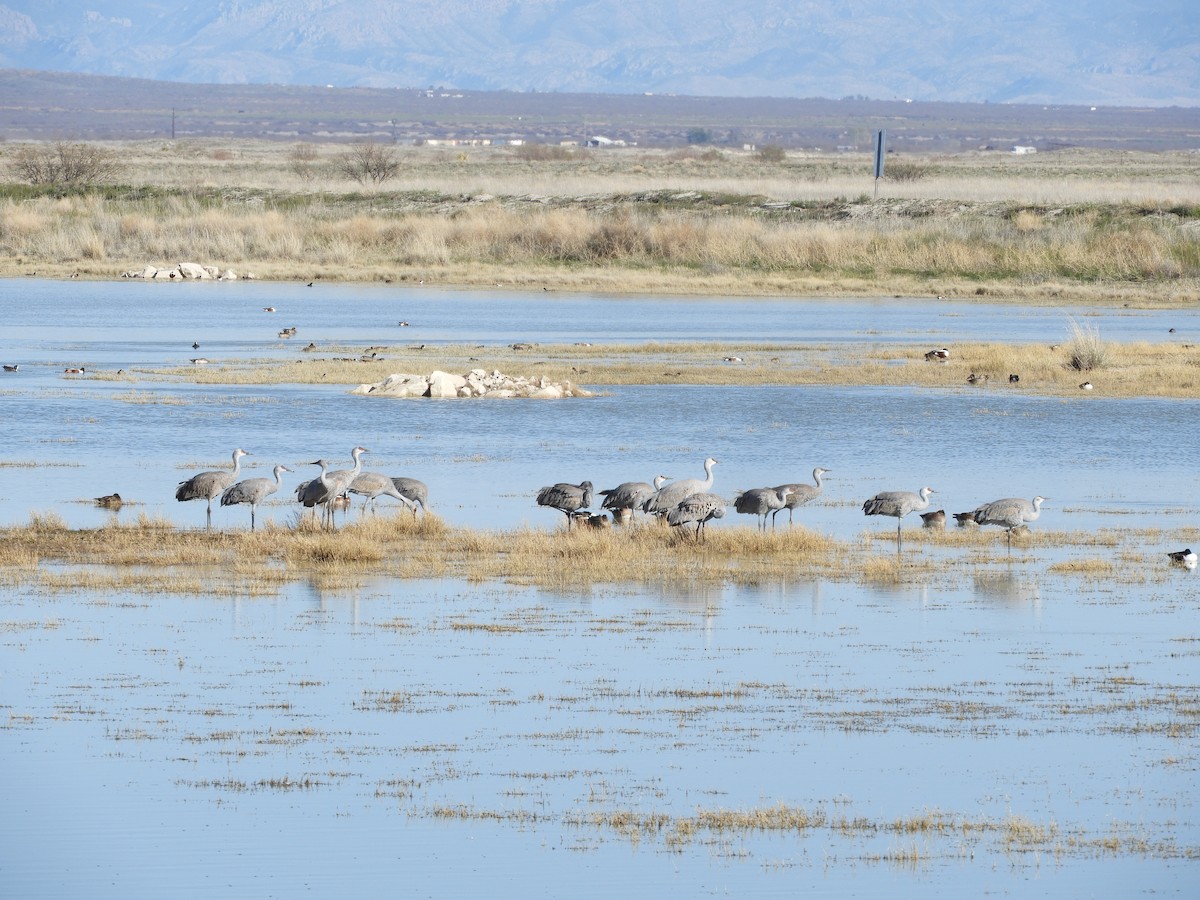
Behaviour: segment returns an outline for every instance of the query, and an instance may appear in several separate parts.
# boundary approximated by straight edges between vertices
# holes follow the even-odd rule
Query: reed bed
[[[928,293],[1005,296],[1051,300],[1114,298],[1181,304],[1199,299],[1200,243],[1194,226],[1200,206],[1196,161],[1186,155],[1071,154],[1030,164],[972,156],[929,159],[925,176],[889,185],[889,196],[875,202],[851,183],[862,161],[797,156],[775,167],[733,153],[711,160],[675,159],[663,153],[615,154],[601,160],[527,161],[499,151],[473,155],[465,164],[419,148],[403,153],[405,173],[398,188],[348,191],[344,184],[288,180],[287,148],[267,146],[220,160],[169,148],[130,147],[139,182],[68,195],[0,183],[0,275],[79,273],[101,278],[153,264],[195,260],[276,278],[452,281],[461,283],[721,293]]]

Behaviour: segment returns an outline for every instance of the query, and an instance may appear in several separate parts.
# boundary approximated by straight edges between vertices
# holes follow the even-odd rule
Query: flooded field
[[[332,386],[228,387],[153,381],[131,385],[63,376],[63,367],[167,366],[193,355],[288,359],[298,352],[273,334],[294,305],[302,339],[384,342],[405,318],[405,341],[668,340],[679,321],[696,341],[768,333],[777,340],[1062,340],[1065,313],[903,301],[855,303],[624,301],[269,285],[0,284],[1,353],[21,370],[0,383],[0,525],[50,513],[81,529],[111,520],[91,499],[117,490],[132,501],[118,521],[145,514],[190,529],[204,526],[204,504],[174,502],[174,484],[245,446],[256,477],[279,461],[298,469],[258,520],[292,523],[291,488],[318,454],[346,463],[355,442],[371,448],[370,467],[427,481],[433,510],[453,528],[544,530],[548,555],[564,540],[559,516],[531,500],[542,483],[700,477],[703,458],[717,457],[716,492],[805,479],[817,464],[831,469],[822,498],[795,519],[844,543],[845,569],[815,578],[784,572],[726,582],[638,577],[555,591],[504,580],[396,578],[365,570],[337,582],[301,572],[266,589],[229,592],[229,573],[207,566],[189,574],[196,587],[114,586],[50,558],[0,572],[0,754],[4,775],[0,876],[12,896],[284,896],[397,891],[428,896],[608,896],[665,891],[686,895],[1064,896],[1194,896],[1199,883],[1200,580],[1165,554],[1200,542],[1194,507],[1200,467],[1193,459],[1199,401],[1052,399],[1011,391],[750,387],[619,387],[588,401],[528,403],[378,402]],[[858,507],[875,491],[927,485],[949,513],[1008,495],[1049,497],[1035,531],[1006,554],[1002,535],[921,534],[913,516],[896,564],[893,519],[865,519]],[[1195,313],[1092,310],[1107,339],[1131,341],[1196,327]],[[217,529],[248,528],[246,509],[214,510]],[[712,529],[753,528],[733,512]]]

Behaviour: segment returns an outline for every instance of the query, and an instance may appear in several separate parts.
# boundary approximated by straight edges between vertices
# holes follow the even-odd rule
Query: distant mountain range
[[[134,0],[66,0],[52,3],[11,1],[0,5],[0,68],[80,72],[196,83],[314,85],[615,93],[673,93],[700,96],[821,97],[1138,106],[1200,106],[1200,19],[1192,0],[1093,0],[1077,3],[1018,0],[740,0],[353,0],[227,0],[217,3]]]

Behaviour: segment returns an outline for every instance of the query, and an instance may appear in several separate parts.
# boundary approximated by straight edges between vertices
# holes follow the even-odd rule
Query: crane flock
[[[703,463],[705,478],[671,480],[661,473],[651,483],[631,481],[597,492],[588,479],[578,484],[562,482],[540,488],[534,497],[538,506],[558,510],[566,516],[568,532],[576,522],[595,527],[608,527],[608,515],[590,513],[595,497],[602,497],[601,507],[619,525],[630,525],[636,512],[672,527],[695,526],[695,540],[704,542],[707,522],[726,516],[726,499],[713,492],[715,458],[709,456]],[[338,506],[348,506],[350,493],[364,497],[363,510],[374,509],[379,497],[392,497],[413,514],[429,511],[427,484],[417,479],[362,470],[362,456],[370,451],[358,445],[351,452],[352,468],[333,470],[323,457],[309,463],[320,468],[318,477],[301,482],[295,489],[296,500],[305,508],[322,507],[322,520],[329,528],[336,525],[334,514]],[[272,476],[238,480],[242,458],[252,455],[240,447],[231,452],[231,468],[201,472],[179,483],[175,493],[177,501],[206,500],[206,530],[212,529],[212,501],[219,498],[220,506],[249,505],[252,532],[256,526],[256,507],[282,487],[282,474],[294,471],[281,463],[273,467]],[[823,491],[823,477],[832,470],[817,466],[812,472],[813,484],[791,483],[740,491],[732,503],[737,513],[757,516],[756,528],[766,532],[768,516],[773,530],[777,514],[787,508],[790,528],[794,510],[811,502]],[[992,525],[1003,528],[1010,553],[1014,534],[1039,518],[1045,497],[1038,495],[1029,500],[1015,497],[999,499],[953,515],[959,528]],[[945,528],[945,510],[926,512],[935,489],[926,486],[917,491],[887,491],[876,494],[861,505],[865,516],[891,516],[897,519],[897,552],[901,549],[903,519],[911,512],[920,512],[924,528]],[[1167,554],[1171,563],[1194,569],[1197,554],[1188,549]],[[98,505],[115,510],[122,505],[118,494],[95,499]]]
[[[628,525],[637,511],[673,527],[695,525],[695,540],[704,541],[707,522],[726,516],[726,499],[713,492],[715,458],[709,456],[703,463],[705,478],[672,479],[658,474],[651,483],[630,481],[596,492],[591,481],[555,483],[536,491],[536,505],[564,513],[569,531],[577,520],[592,526],[608,526],[607,514],[593,515],[590,510],[597,495],[603,498],[600,508],[611,513],[616,524]],[[362,471],[362,456],[370,451],[357,445],[351,450],[352,468],[331,470],[329,461],[320,457],[309,464],[320,467],[320,475],[296,485],[295,498],[304,508],[321,508],[322,521],[329,527],[336,526],[335,511],[352,494],[361,495],[373,511],[379,496],[390,496],[415,515],[428,509],[428,487],[417,479]],[[221,506],[250,505],[251,531],[256,527],[256,507],[282,487],[282,473],[294,471],[281,464],[273,467],[272,477],[237,480],[246,451],[238,447],[232,453],[231,469],[202,472],[180,483],[175,494],[178,501],[206,500],[206,529],[211,530],[212,500],[219,498]],[[812,472],[813,484],[791,483],[740,491],[733,503],[736,513],[756,516],[758,529],[766,532],[768,517],[774,530],[778,513],[787,508],[791,527],[795,510],[821,495],[826,468],[817,467]],[[1035,496],[1031,502],[1020,498],[1006,498],[979,506],[970,512],[953,514],[958,524],[1003,526],[1010,550],[1013,532],[1038,519],[1045,497]],[[916,492],[896,491],[881,492],[864,502],[861,509],[866,516],[891,516],[897,519],[897,550],[901,548],[903,517],[926,509],[934,489],[927,486]],[[939,511],[922,515],[926,527],[944,527],[946,513]]]

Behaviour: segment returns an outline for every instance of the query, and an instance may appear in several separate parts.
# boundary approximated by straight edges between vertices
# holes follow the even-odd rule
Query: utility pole
[[[174,106],[171,111],[171,140],[174,141],[175,139],[176,130],[175,126],[176,120],[176,114]]]

